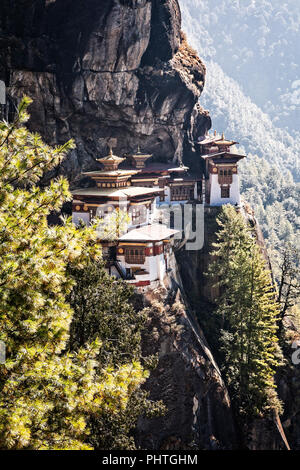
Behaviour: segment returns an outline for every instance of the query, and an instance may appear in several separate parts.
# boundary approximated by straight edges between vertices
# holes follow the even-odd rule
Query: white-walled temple
[[[172,243],[174,236],[179,232],[163,225],[153,223],[158,205],[164,202],[184,202],[197,197],[197,181],[186,174],[188,169],[184,167],[175,167],[167,164],[151,165],[146,169],[144,162],[152,156],[138,152],[125,158],[116,157],[110,150],[109,155],[98,160],[102,165],[102,170],[83,173],[95,183],[93,187],[74,189],[73,194],[73,204],[72,208],[73,222],[78,225],[81,220],[88,225],[96,216],[105,219],[118,208],[128,214],[130,219],[126,233],[120,235],[117,241],[113,242],[102,239],[103,256],[107,263],[107,268],[110,274],[123,279],[137,287],[145,287],[156,282],[163,282],[168,269],[169,259],[172,253]],[[180,181],[181,190],[170,189],[177,187]],[[187,189],[182,191],[182,185]],[[121,169],[119,165],[125,163]]]
[[[128,282],[133,284],[138,287],[143,287],[148,286],[152,283],[158,281],[163,282],[169,267],[169,259],[172,252],[172,241],[178,230],[170,229],[161,224],[154,224],[132,230],[120,237],[117,249],[117,255],[116,259],[120,266],[124,268],[126,272],[126,276],[129,278]]]
[[[109,241],[103,238],[103,234],[99,231],[99,236],[107,266],[108,272],[115,277],[124,279],[137,287],[144,287],[163,282],[169,268],[174,238],[180,232],[154,222],[159,207],[163,205],[172,207],[176,204],[185,204],[189,202],[201,202],[214,207],[229,203],[240,205],[240,196],[237,163],[245,156],[231,153],[231,147],[238,142],[225,140],[224,134],[220,139],[215,135],[206,137],[199,142],[200,154],[205,166],[204,174],[200,178],[189,174],[189,168],[183,165],[176,166],[170,163],[149,162],[152,155],[138,151],[120,158],[111,151],[107,156],[97,160],[101,165],[101,169],[83,174],[92,180],[89,188],[80,188],[73,191],[73,204],[72,208],[73,222],[77,225],[81,221],[88,225],[96,216],[105,220],[118,209],[128,214],[130,220],[124,233],[119,234],[117,240]]]
[[[157,200],[157,205],[166,204],[171,205],[190,201],[198,199],[198,185],[202,180],[188,173],[189,168],[183,165],[175,166],[171,163],[150,163],[146,165],[146,161],[153,156],[149,154],[143,154],[139,149],[137,153],[127,155],[127,160],[128,164],[123,166],[128,171],[135,169],[140,171],[131,177],[131,185],[137,186],[157,188],[162,190]]]
[[[207,205],[214,206],[220,206],[225,204],[240,205],[240,192],[238,170],[238,162],[246,156],[231,152],[231,147],[238,143],[234,141],[225,140],[224,133],[221,138],[215,136],[208,136],[199,143],[201,150],[201,156],[205,163],[205,172],[204,176],[205,182],[205,190],[203,196]]]
[[[125,159],[114,156],[111,150],[108,156],[98,160],[104,168],[98,171],[83,173],[88,176],[95,182],[96,186],[89,188],[79,189],[73,190],[73,221],[76,225],[82,219],[84,223],[89,224],[91,220],[97,216],[103,218],[111,213],[117,208],[121,208],[129,214],[131,219],[130,227],[134,227],[151,223],[156,207],[155,200],[162,192],[161,188],[141,187],[135,187],[131,185],[131,178],[139,172],[135,170],[118,169],[120,164]]]

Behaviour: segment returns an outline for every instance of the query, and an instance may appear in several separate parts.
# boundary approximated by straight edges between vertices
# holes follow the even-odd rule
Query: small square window
[[[230,196],[230,187],[221,187],[221,198],[229,198]]]

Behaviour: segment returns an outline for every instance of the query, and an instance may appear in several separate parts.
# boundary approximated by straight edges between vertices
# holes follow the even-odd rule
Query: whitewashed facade
[[[240,195],[239,178],[238,174],[232,174],[232,183],[228,185],[229,193],[229,197],[222,196],[222,186],[218,180],[218,174],[210,174],[209,189],[210,187],[210,206],[220,206],[225,204],[240,205]]]

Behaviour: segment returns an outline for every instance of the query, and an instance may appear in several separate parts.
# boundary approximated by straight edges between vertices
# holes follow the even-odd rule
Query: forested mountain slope
[[[242,85],[243,90],[260,107],[271,116],[273,123],[282,128],[287,128],[292,132],[299,131],[300,105],[300,75],[299,64],[300,54],[299,45],[300,23],[300,6],[298,0],[287,0],[283,2],[279,0],[181,0],[181,6],[184,16],[185,25],[189,26],[189,37],[192,32],[199,42],[203,59],[217,61],[224,71]]]
[[[243,194],[255,209],[265,236],[271,246],[278,253],[282,244],[289,240],[295,245],[299,228],[299,157],[300,139],[297,130],[299,119],[299,106],[297,94],[299,71],[299,52],[297,48],[299,41],[299,7],[295,0],[284,2],[264,0],[259,2],[247,0],[242,2],[238,0],[182,0],[183,27],[193,45],[205,61],[207,68],[207,77],[205,90],[201,98],[201,104],[209,110],[213,121],[213,127],[226,133],[228,137],[237,138],[241,143],[240,150],[245,150],[249,157],[241,166]],[[288,102],[293,103],[287,111]],[[282,27],[287,21],[289,26]]]

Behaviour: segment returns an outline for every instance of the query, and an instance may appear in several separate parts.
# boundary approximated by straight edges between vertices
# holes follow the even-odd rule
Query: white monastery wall
[[[236,204],[240,204],[239,178],[238,174],[235,174],[232,176],[233,180],[232,184],[230,186],[230,198],[221,198],[221,187],[218,181],[218,174],[210,174],[210,205],[213,206],[220,206],[226,204],[230,204],[234,205]]]

